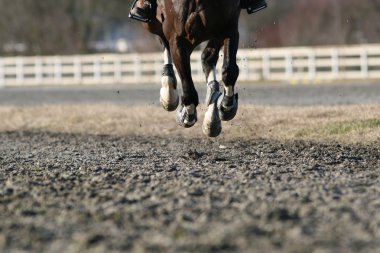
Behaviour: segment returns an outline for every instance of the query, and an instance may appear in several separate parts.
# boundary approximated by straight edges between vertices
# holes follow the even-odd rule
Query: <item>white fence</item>
[[[364,45],[337,47],[311,47],[289,48],[257,49],[240,49],[238,55],[238,63],[240,67],[240,75],[239,80],[245,82],[269,81],[302,82],[325,82],[337,80],[364,79],[380,79],[380,43],[370,45]],[[10,57],[0,58],[0,86],[51,85],[106,84],[118,84],[147,83],[159,82],[163,61],[163,53],[152,53],[148,54],[112,54],[73,56],[20,57]],[[203,74],[200,59],[200,52],[195,52],[192,57],[193,79],[197,82],[202,82],[206,79]],[[219,72],[221,63],[222,58],[219,63]]]

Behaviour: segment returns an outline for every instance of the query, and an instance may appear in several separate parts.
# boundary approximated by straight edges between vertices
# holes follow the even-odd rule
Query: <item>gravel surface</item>
[[[281,85],[266,84],[252,85],[238,85],[237,89],[241,103],[246,104],[276,106],[299,106],[332,105],[371,104],[380,103],[380,85],[376,84],[356,83],[351,84],[301,85],[291,86],[287,84]],[[7,88],[0,89],[0,105],[26,106],[60,104],[81,104],[102,103],[136,105],[159,105],[159,93],[160,85],[103,86],[87,86],[45,87]],[[202,103],[205,96],[205,86],[199,86],[197,87]]]
[[[204,139],[127,137],[59,134],[31,132],[2,132],[0,136],[0,252],[250,252],[380,252],[380,156],[379,145],[363,146],[346,146],[338,144],[321,144],[306,142],[277,142],[266,140],[245,140],[225,141]]]

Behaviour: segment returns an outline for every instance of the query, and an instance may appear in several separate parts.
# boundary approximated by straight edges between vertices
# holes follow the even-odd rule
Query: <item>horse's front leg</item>
[[[186,40],[180,37],[176,37],[170,41],[170,46],[172,54],[173,60],[179,75],[182,83],[182,89],[183,93],[182,98],[182,105],[177,112],[176,116],[178,124],[186,128],[192,127],[197,121],[197,113],[196,108],[199,103],[198,94],[196,90],[192,79],[191,72],[190,57],[192,50],[190,45],[186,41]]]
[[[236,57],[238,49],[239,39],[239,33],[237,29],[230,36],[225,39],[224,44],[224,60],[223,67],[222,76],[224,87],[224,91],[223,96],[221,96],[218,103],[219,113],[221,120],[226,121],[232,120],[236,115],[238,108],[238,94],[235,94],[234,88],[239,75],[239,68],[236,62]]]
[[[168,111],[173,111],[177,109],[179,102],[179,97],[177,89],[177,82],[175,74],[173,67],[173,63],[171,53],[169,47],[165,45],[164,58],[164,63],[161,81],[162,86],[160,92],[160,102],[164,109]]]

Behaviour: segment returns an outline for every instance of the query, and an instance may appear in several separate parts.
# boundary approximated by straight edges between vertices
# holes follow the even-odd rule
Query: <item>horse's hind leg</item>
[[[202,56],[202,63],[203,71],[206,77],[207,82],[212,81],[213,76],[210,76],[211,72],[215,70],[214,69],[216,65],[219,58],[219,54],[220,50],[223,45],[223,40],[219,40],[215,39],[214,40],[210,40],[207,45],[203,51]]]
[[[182,83],[182,89],[183,93],[182,98],[182,105],[178,111],[176,116],[178,124],[186,128],[192,127],[197,121],[197,113],[196,108],[199,103],[198,94],[195,88],[191,75],[190,56],[193,49],[186,43],[184,39],[176,38],[171,41],[170,46],[172,53],[173,60],[176,67]]]
[[[164,109],[168,111],[174,111],[178,106],[179,102],[179,98],[177,90],[177,82],[174,71],[173,66],[172,58],[169,46],[165,44],[164,59],[164,63],[161,82],[162,86],[160,92],[160,102]]]
[[[231,34],[231,36],[227,37],[224,42],[224,59],[222,75],[223,82],[225,90],[223,96],[220,97],[218,105],[220,118],[224,121],[228,121],[233,119],[236,115],[238,107],[238,94],[234,94],[234,88],[239,75],[239,68],[236,62],[236,57],[238,49],[239,38],[239,34],[237,30]]]
[[[218,111],[217,104],[218,99],[221,94],[219,90],[219,84],[216,78],[216,72],[215,68],[219,57],[219,51],[223,44],[223,40],[214,39],[209,41],[207,45],[202,54],[202,60],[203,70],[205,74],[207,81],[207,90],[206,101],[207,111],[205,115],[202,127],[203,131],[206,135],[210,137],[214,137],[218,136],[221,132],[222,126]]]

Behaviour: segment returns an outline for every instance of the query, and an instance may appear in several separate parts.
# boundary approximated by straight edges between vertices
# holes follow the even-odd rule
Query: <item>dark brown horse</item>
[[[176,80],[173,68],[173,61],[181,80],[183,93],[180,107],[177,111],[177,122],[182,126],[188,128],[193,126],[197,120],[197,107],[200,101],[191,76],[190,56],[194,49],[202,42],[209,41],[202,54],[203,69],[208,86],[207,90],[206,103],[208,107],[204,120],[202,129],[207,136],[214,137],[218,136],[221,132],[222,127],[221,120],[226,121],[234,118],[238,108],[238,96],[234,92],[234,87],[239,74],[239,70],[236,61],[239,40],[238,23],[241,10],[240,0],[158,0],[157,5],[156,18],[149,23],[145,23],[144,27],[154,34],[159,36],[165,48],[165,59],[160,100],[163,107],[170,112],[178,108],[179,100]],[[219,51],[224,46],[224,60],[222,72],[223,88],[220,92],[220,86],[216,79],[216,72],[215,68],[219,57]],[[139,4],[143,6],[144,0],[139,0]]]

